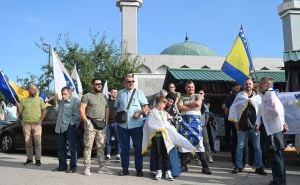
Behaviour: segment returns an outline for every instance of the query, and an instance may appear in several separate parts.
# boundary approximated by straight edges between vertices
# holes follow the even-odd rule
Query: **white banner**
[[[288,125],[289,129],[290,130],[286,133],[289,134],[300,134],[300,92],[285,92],[283,93],[279,93],[278,95],[284,106],[285,112],[285,120]]]

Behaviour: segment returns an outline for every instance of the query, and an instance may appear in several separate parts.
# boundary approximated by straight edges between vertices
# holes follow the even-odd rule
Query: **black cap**
[[[172,92],[169,92],[166,97],[166,98],[170,98],[171,99],[175,102],[177,98],[176,94]]]

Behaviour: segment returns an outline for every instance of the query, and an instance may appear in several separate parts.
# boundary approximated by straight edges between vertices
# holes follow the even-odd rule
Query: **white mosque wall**
[[[142,54],[138,54],[142,59],[143,63],[143,67],[141,71],[145,73],[149,73],[149,71],[153,74],[165,74],[168,68],[179,68],[183,66],[186,66],[190,68],[205,68],[209,67],[211,69],[221,69],[223,63],[226,57],[212,56],[198,56],[176,55],[160,55]],[[256,70],[259,70],[263,68],[268,68],[269,70],[273,70],[277,71],[284,66],[283,58],[253,58],[253,63]],[[144,69],[147,68],[147,70]]]

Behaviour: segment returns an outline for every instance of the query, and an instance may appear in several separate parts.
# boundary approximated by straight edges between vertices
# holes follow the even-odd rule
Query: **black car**
[[[10,124],[3,126],[0,131],[1,151],[4,152],[12,152],[16,150],[24,150],[25,146],[24,137],[22,129],[22,125],[20,121],[17,121]],[[55,133],[55,128],[57,117],[57,112],[54,107],[55,106],[49,106],[51,107],[47,107],[47,113],[42,123],[42,149],[46,151],[52,151],[57,150],[58,144],[58,138],[59,140],[58,134]],[[82,154],[83,142],[83,129],[81,124],[78,129],[78,143],[79,145],[78,149]]]

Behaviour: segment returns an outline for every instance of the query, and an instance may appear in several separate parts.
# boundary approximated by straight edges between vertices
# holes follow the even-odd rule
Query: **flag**
[[[82,82],[81,84],[80,78],[77,71],[76,65],[75,65],[71,73],[71,77],[75,86],[77,94],[80,95],[82,95],[83,91],[82,86]]]
[[[109,93],[108,87],[108,83],[106,79],[102,92],[102,94],[108,99],[109,99],[110,91]]]
[[[26,90],[20,87],[11,80],[1,71],[0,72],[0,91],[10,103],[14,104],[14,105],[24,98],[29,96],[29,92]]]
[[[222,69],[224,72],[235,80],[241,85],[243,85],[245,80],[250,78],[254,79],[254,67],[253,65],[251,56],[250,51],[246,37],[242,25],[239,32],[239,33],[235,41],[231,50],[227,56],[223,64]]]
[[[59,58],[59,57],[52,47],[53,66],[54,84],[54,92],[57,93],[59,99],[61,99],[61,89],[66,86],[70,87],[72,89],[73,93],[72,95],[76,97],[79,97],[76,91],[76,89],[71,77],[68,72]]]

